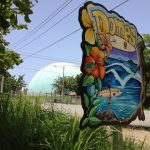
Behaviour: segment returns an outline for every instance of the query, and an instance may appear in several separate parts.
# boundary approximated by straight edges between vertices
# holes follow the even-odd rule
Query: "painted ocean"
[[[133,58],[132,60],[120,58],[115,59],[110,57],[105,63],[106,70],[106,74],[103,80],[102,81],[102,91],[108,92],[107,89],[119,89],[119,93],[118,95],[114,95],[117,93],[113,92],[115,93],[112,92],[111,99],[106,96],[107,94],[102,93],[102,96],[98,96],[97,98],[101,101],[101,103],[99,107],[97,112],[102,112],[106,110],[110,110],[114,113],[116,118],[119,119],[125,119],[130,118],[134,111],[135,112],[136,111],[140,104],[141,81],[141,76],[139,70],[138,68],[137,70],[137,65]]]
[[[139,94],[141,89],[139,88],[123,88],[125,89],[121,89],[121,95],[117,97],[115,97],[115,96],[111,98],[110,110],[115,113],[115,114],[118,120],[119,119],[125,119],[130,118],[130,117],[134,111],[137,111],[135,110],[139,107],[140,101],[140,94]],[[99,112],[106,110],[108,110],[108,98],[100,97],[100,96],[96,98],[100,99],[101,103],[99,108],[98,111]]]

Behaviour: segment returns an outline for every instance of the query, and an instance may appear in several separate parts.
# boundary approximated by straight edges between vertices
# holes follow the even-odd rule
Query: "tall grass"
[[[149,150],[150,148],[149,146],[145,144],[145,138],[143,141],[139,142],[138,142],[133,138],[129,137],[131,138],[125,138],[124,147],[125,150]]]
[[[59,112],[54,111],[52,107],[50,110],[45,110],[41,108],[41,101],[37,98],[31,96],[29,100],[28,97],[22,97],[12,98],[8,95],[0,95],[0,150],[35,150],[33,149],[40,150],[110,150],[112,146],[111,147],[110,133],[108,133],[106,127],[97,128],[96,130],[91,129],[87,129],[81,132],[78,127],[79,125],[79,119],[77,116],[73,117],[68,114],[63,114]],[[129,141],[127,145],[127,142],[124,147],[128,148],[131,141]]]

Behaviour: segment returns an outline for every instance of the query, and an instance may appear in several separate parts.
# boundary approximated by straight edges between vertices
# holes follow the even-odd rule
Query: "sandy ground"
[[[145,141],[145,143],[147,143],[150,147],[150,111],[145,111],[146,120],[144,121],[139,121],[138,119],[134,121],[130,124],[131,126],[127,128],[123,128],[122,133],[123,131],[123,135],[124,139],[126,137],[130,137],[134,139],[138,142],[139,141]],[[83,113],[83,109],[82,109],[81,105],[62,104],[58,103],[54,103],[53,105],[52,103],[53,108],[60,111],[65,113],[69,113],[73,115],[78,115],[76,116],[82,117]],[[43,106],[46,110],[47,109],[52,106],[51,105],[50,103],[47,103],[43,104]],[[146,127],[147,130],[145,130],[141,127]],[[149,146],[148,150],[150,149],[150,148]],[[139,127],[140,125],[140,129]]]
[[[62,112],[66,112],[71,114],[74,115],[76,114],[77,115],[80,117],[84,116],[83,115],[83,110],[81,105],[75,105],[67,104],[56,103],[52,104],[54,107],[55,108],[62,111]],[[138,118],[130,124],[131,126],[136,127],[140,127],[149,128],[150,131],[150,111],[144,111],[145,115],[145,121],[139,121]],[[48,108],[50,104],[51,103],[45,103],[44,106],[46,108]]]
[[[129,128],[124,128],[122,129],[123,137],[126,138],[130,138],[136,141],[137,142],[144,142],[145,150],[150,150],[150,142],[149,144],[150,140],[150,131],[139,129],[141,130],[137,129]]]

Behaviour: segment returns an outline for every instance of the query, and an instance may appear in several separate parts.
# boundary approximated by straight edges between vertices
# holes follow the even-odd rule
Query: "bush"
[[[105,145],[108,147],[109,141],[102,139],[106,134],[106,128],[97,129],[97,131],[90,129],[84,131],[80,131],[78,127],[79,125],[79,117],[73,117],[69,115],[65,115],[59,112],[54,111],[52,107],[50,110],[42,110],[40,101],[36,98],[20,97],[13,99],[8,95],[1,95],[0,104],[0,120],[1,124],[0,129],[0,149],[7,150],[19,150],[17,149],[23,150],[38,149],[63,150],[82,149],[86,149],[89,147],[93,147],[97,148]]]

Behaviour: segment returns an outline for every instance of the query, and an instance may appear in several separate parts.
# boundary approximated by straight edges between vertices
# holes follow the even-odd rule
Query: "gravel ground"
[[[81,105],[76,105],[66,104],[54,103],[53,106],[59,110],[63,111],[64,112],[71,113],[73,115],[77,114],[80,118],[81,117],[83,116],[83,110]],[[130,124],[131,126],[138,127],[142,127],[149,128],[150,130],[150,111],[144,111],[145,115],[145,121],[139,121],[138,118]],[[45,107],[44,105],[45,108],[49,107],[49,103],[45,103]]]

